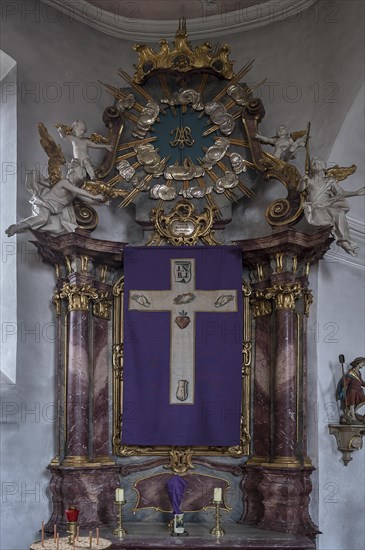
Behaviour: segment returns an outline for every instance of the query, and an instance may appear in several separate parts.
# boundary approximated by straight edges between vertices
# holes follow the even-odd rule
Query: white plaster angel
[[[56,235],[73,232],[78,226],[72,204],[75,198],[79,198],[84,202],[91,205],[100,204],[106,200],[102,194],[93,195],[84,189],[77,186],[83,182],[83,167],[77,161],[73,161],[69,167],[66,177],[62,178],[53,185],[48,178],[44,178],[36,169],[27,174],[25,186],[28,192],[32,194],[30,202],[32,206],[32,215],[19,221],[11,226],[4,232],[10,237],[17,233],[24,232],[31,229],[36,230],[47,231]]]
[[[296,152],[299,147],[305,147],[307,140],[308,131],[295,132],[291,134],[285,125],[279,125],[276,131],[276,136],[272,137],[266,137],[257,132],[254,136],[262,143],[272,145],[274,148],[274,156],[287,162],[294,157]]]
[[[90,148],[106,149],[111,152],[113,148],[111,144],[107,143],[107,140],[97,134],[93,134],[89,137],[86,136],[87,126],[85,122],[81,120],[76,120],[70,127],[62,124],[56,123],[55,125],[61,138],[71,142],[73,149],[73,159],[77,159],[85,171],[84,178],[85,180],[88,176],[92,181],[96,180],[95,170],[91,159],[88,152]]]
[[[348,168],[341,168],[337,166],[326,170],[326,164],[318,158],[314,158],[310,165],[311,170],[309,175],[303,177],[300,184],[299,191],[304,191],[306,195],[306,200],[303,205],[305,217],[310,224],[317,226],[322,226],[331,225],[333,228],[333,234],[336,240],[337,245],[341,247],[349,254],[356,256],[358,247],[351,240],[346,214],[350,209],[349,205],[346,198],[365,195],[365,186],[356,191],[345,191],[340,187],[339,182],[347,177],[356,170],[355,166]]]

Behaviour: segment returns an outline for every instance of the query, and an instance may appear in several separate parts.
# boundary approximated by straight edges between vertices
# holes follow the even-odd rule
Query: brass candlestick
[[[77,532],[77,528],[78,526],[77,522],[72,521],[68,521],[67,524],[67,533],[69,537],[68,542],[69,544],[73,544],[73,541],[76,536]]]
[[[115,501],[118,507],[118,527],[113,531],[114,535],[119,536],[117,537],[121,538],[128,533],[127,532],[123,527],[122,522],[122,509],[123,505],[128,501],[125,500],[121,501]]]
[[[222,502],[223,501],[214,501],[215,509],[215,527],[209,532],[214,536],[219,537],[224,536],[225,532],[222,527],[221,529],[220,522],[220,509]]]

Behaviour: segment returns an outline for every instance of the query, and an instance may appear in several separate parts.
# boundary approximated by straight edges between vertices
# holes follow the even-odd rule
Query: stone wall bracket
[[[342,459],[345,466],[347,466],[352,459],[352,454],[354,451],[361,450],[363,446],[363,438],[365,435],[365,424],[329,424],[329,430],[330,434],[334,435],[336,439],[338,449],[342,454]]]

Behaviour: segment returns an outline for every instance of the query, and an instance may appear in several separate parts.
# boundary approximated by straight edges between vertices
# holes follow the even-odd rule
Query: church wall
[[[353,459],[346,468],[343,464],[342,455],[337,449],[335,437],[328,433],[328,423],[336,423],[339,419],[339,403],[335,398],[336,387],[342,373],[338,358],[339,354],[344,354],[347,364],[356,357],[365,355],[365,301],[364,218],[365,198],[348,199],[351,209],[349,214],[352,238],[360,245],[358,258],[351,258],[333,244],[330,251],[313,274],[311,284],[317,299],[312,309],[309,322],[308,361],[310,382],[308,415],[310,448],[309,453],[318,469],[313,476],[315,482],[312,498],[312,514],[318,513],[318,523],[323,534],[319,538],[319,548],[328,550],[347,549],[356,550],[365,547],[365,529],[362,519],[365,507],[365,495],[362,489],[364,482],[364,449],[352,453]],[[358,189],[364,185],[363,141],[364,131],[364,86],[361,85],[335,141],[328,160],[330,164],[350,165],[354,163],[359,167],[353,176],[341,184],[344,189]],[[317,360],[317,370],[316,374],[311,367]]]
[[[339,403],[335,398],[336,385],[341,376],[341,367],[338,360],[339,354],[344,354],[347,364],[356,357],[364,355],[364,334],[365,274],[364,269],[349,266],[341,262],[322,260],[319,269],[317,322],[310,325],[310,341],[317,346],[318,376],[317,403],[313,402],[309,417],[311,430],[318,428],[318,457],[315,465],[318,469],[318,479],[313,496],[318,505],[320,530],[324,533],[319,537],[319,548],[329,550],[345,549],[358,550],[364,548],[365,534],[363,518],[365,499],[363,488],[365,480],[364,459],[364,449],[352,453],[353,460],[345,467],[342,461],[342,455],[337,449],[335,437],[329,434],[328,423],[337,423],[339,419]]]
[[[2,387],[1,461],[2,517],[1,549],[18,550],[37,538],[37,527],[50,516],[49,477],[45,469],[55,454],[55,377],[54,314],[50,302],[54,286],[54,275],[51,268],[41,263],[28,234],[17,237],[18,265],[18,346],[17,385]],[[135,57],[130,44],[102,34],[51,10],[44,11],[40,2],[12,1],[16,14],[3,17],[2,48],[18,62],[18,218],[29,215],[28,193],[24,189],[25,173],[39,163],[44,166],[47,159],[39,144],[36,126],[41,120],[56,138],[53,122],[69,123],[77,118],[86,119],[90,131],[103,132],[102,114],[105,106],[111,103],[111,96],[98,85],[97,80],[120,85],[116,70],[120,66],[131,73]],[[336,22],[328,22],[311,10],[302,14],[298,21],[282,22],[227,38],[238,68],[250,59],[257,59],[251,78],[256,82],[267,76],[272,83],[263,89],[262,96],[267,111],[262,130],[271,136],[278,124],[284,122],[293,130],[301,129],[308,120],[315,119],[313,143],[320,155],[327,156],[332,144],[332,134],[336,134],[357,90],[356,82],[362,69],[362,54],[354,49],[354,44],[361,42],[361,19],[358,15],[358,2],[349,2],[345,12],[342,8]],[[362,453],[355,453],[354,461],[345,469],[323,422],[317,422],[322,432],[317,441],[319,467],[323,469],[318,482],[319,497],[313,499],[314,515],[318,514],[322,536],[322,548],[334,548],[345,532],[329,503],[321,503],[329,494],[324,487],[330,480],[339,484],[337,511],[348,524],[348,537],[353,536],[352,519],[362,498],[354,493],[360,482]],[[342,265],[322,283],[320,268],[318,290],[324,297],[319,299],[317,316],[319,325],[333,319],[341,325],[341,341],[329,354],[325,345],[317,347],[318,364],[336,364],[338,352],[349,356],[356,349],[355,356],[364,352],[356,347],[364,332],[349,319],[352,333],[342,332],[344,311],[352,312],[353,295],[340,306],[327,300],[339,289],[347,270]],[[133,223],[133,213],[105,207],[99,208],[100,224],[95,236],[112,240],[138,242],[141,232]],[[236,223],[236,236],[244,237],[268,234],[270,229],[253,206],[251,219],[258,224],[253,231],[244,229],[244,209],[239,212],[243,229]],[[318,407],[333,400],[333,383],[324,382],[324,398],[318,385]],[[328,83],[341,81],[336,101],[325,101]],[[301,100],[293,101],[288,94],[300,89],[303,94]],[[360,284],[360,271],[353,274],[353,289]],[[31,4],[35,9],[33,14],[23,7]],[[338,56],[331,60],[335,44]],[[331,371],[328,365],[326,381],[330,380]],[[0,243],[9,242],[2,234]],[[65,143],[64,151],[70,156],[70,151]],[[353,548],[346,543],[338,548]],[[325,136],[326,123],[331,131]],[[352,486],[348,479],[352,469]],[[346,492],[351,485],[353,494]],[[346,62],[351,52],[351,63]],[[344,26],[346,32],[338,32]]]

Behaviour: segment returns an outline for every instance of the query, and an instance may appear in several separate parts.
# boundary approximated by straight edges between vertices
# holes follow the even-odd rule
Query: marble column
[[[93,312],[93,380],[92,405],[92,447],[93,461],[98,462],[108,463],[112,462],[110,454],[109,408],[104,405],[109,402],[109,374],[107,366],[109,363],[109,348],[108,333],[110,314],[111,301],[108,297],[104,297],[98,304],[94,305]]]
[[[66,428],[65,432],[66,440],[66,456],[64,464],[69,466],[75,464],[88,462],[89,454],[90,380],[90,347],[89,336],[90,300],[97,296],[95,289],[89,284],[81,283],[77,277],[72,277],[72,283],[64,283],[60,293],[61,298],[67,299],[68,305],[68,314],[66,320],[66,345],[67,349],[66,356]]]
[[[115,278],[119,279],[122,265],[123,243],[103,241],[91,238],[86,232],[79,231],[55,237],[45,233],[33,232],[37,239],[35,243],[45,262],[55,266],[57,279],[54,303],[59,321],[58,385],[59,414],[58,435],[60,442],[60,454],[48,466],[52,474],[51,487],[53,506],[52,515],[45,528],[52,533],[54,524],[65,527],[64,511],[70,505],[77,506],[80,511],[79,522],[82,527],[102,526],[115,521],[114,492],[119,483],[119,467],[115,463],[111,450],[111,430],[109,424],[110,405],[109,400],[110,375],[112,368],[110,351],[112,347],[110,325],[112,301],[112,289]]]
[[[301,233],[286,227],[273,231],[272,236],[238,242],[243,251],[245,265],[250,271],[253,290],[252,306],[254,321],[253,331],[255,335],[254,343],[253,418],[253,453],[246,464],[243,484],[244,500],[244,512],[241,522],[259,525],[261,528],[315,536],[318,530],[310,518],[308,507],[311,488],[310,475],[314,468],[307,456],[305,412],[307,404],[306,388],[305,341],[305,320],[311,300],[311,295],[308,289],[308,274],[310,265],[318,261],[327,250],[331,242],[328,227],[309,235]]]
[[[274,425],[272,452],[272,462],[286,466],[301,465],[297,455],[297,443],[299,436],[299,424],[298,411],[299,407],[297,390],[300,378],[299,349],[299,338],[300,340],[298,315],[295,308],[296,300],[302,294],[300,286],[296,283],[285,283],[276,285],[272,289],[268,289],[267,296],[274,296],[275,306],[275,360],[273,382],[273,393]]]
[[[254,361],[253,400],[255,404],[255,413],[253,416],[253,432],[252,436],[253,444],[253,456],[249,459],[249,464],[260,464],[270,459],[270,389],[271,367],[271,324],[272,305],[270,301],[265,298],[265,282],[263,281],[254,286],[253,293],[254,297],[252,301],[253,315],[255,324]]]
[[[88,319],[88,311],[70,311],[68,319],[68,358],[66,399],[67,403],[67,458],[68,462],[73,459],[77,460],[82,459],[88,460],[89,403],[89,345],[88,336],[89,332]]]

